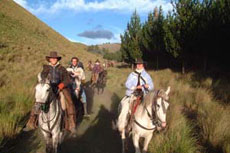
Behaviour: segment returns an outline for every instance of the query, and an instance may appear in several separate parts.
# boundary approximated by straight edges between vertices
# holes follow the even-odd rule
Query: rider
[[[85,91],[81,83],[84,83],[85,81],[85,74],[84,70],[83,70],[81,65],[79,65],[79,59],[76,57],[72,57],[71,61],[71,65],[67,68],[67,71],[71,72],[71,73],[70,77],[71,75],[72,84],[72,88],[75,92],[77,97],[79,94],[82,104],[83,102],[84,112],[84,116],[89,116],[87,110],[87,104]]]
[[[56,51],[52,51],[49,56],[46,56],[46,60],[50,63],[48,65],[44,65],[42,70],[41,75],[42,80],[49,79],[52,90],[57,93],[58,93],[59,90],[61,92],[59,94],[61,98],[59,99],[66,99],[67,107],[67,115],[69,124],[68,128],[72,133],[76,133],[76,115],[75,108],[72,101],[71,97],[70,92],[67,87],[70,83],[70,76],[69,78],[68,73],[66,70],[59,62],[61,59],[60,55],[59,57]],[[30,118],[24,129],[24,131],[28,131],[34,129],[35,129],[37,120],[38,112],[36,109],[36,102],[35,104],[31,111]]]
[[[95,80],[98,80],[99,74],[99,73],[103,71],[103,68],[102,68],[99,60],[97,59],[95,62],[94,66],[92,70],[93,74],[95,78]]]
[[[153,90],[154,87],[153,82],[150,75],[145,71],[144,66],[144,61],[141,59],[137,59],[134,64],[136,68],[135,71],[130,73],[125,84],[126,88],[126,95],[122,100],[121,102],[122,108],[121,112],[118,118],[118,125],[120,125],[119,129],[121,129],[125,128],[126,124],[126,119],[129,112],[130,111],[132,111],[130,107],[130,104],[133,104],[133,101],[139,96],[143,97],[144,96],[146,95],[148,91]]]

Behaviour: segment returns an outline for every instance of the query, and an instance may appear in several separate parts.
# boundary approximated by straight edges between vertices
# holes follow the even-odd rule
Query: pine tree
[[[140,49],[140,45],[139,41],[140,41],[141,32],[142,26],[141,28],[140,18],[136,11],[135,10],[131,18],[130,23],[127,24],[127,29],[124,34],[125,35],[121,35],[121,50],[120,48],[122,55],[122,59],[127,62],[130,63],[135,62],[133,61],[137,58],[141,58],[142,57],[142,53]]]

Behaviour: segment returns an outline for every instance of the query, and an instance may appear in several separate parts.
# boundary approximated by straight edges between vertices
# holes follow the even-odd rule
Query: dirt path
[[[87,97],[89,101],[89,105],[88,108],[91,114],[90,119],[84,119],[79,122],[77,138],[66,138],[62,145],[61,149],[61,153],[117,153],[121,152],[121,142],[120,137],[118,131],[114,129],[113,123],[117,117],[117,108],[120,98],[115,94],[107,89],[105,90],[103,94],[98,95],[93,92],[91,88],[86,88],[87,93]],[[24,132],[19,135],[15,142],[4,150],[4,153],[41,153],[45,152],[45,146],[40,132],[37,129],[36,131],[25,133]]]

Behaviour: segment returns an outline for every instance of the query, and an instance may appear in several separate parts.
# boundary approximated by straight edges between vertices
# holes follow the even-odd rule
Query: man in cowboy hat
[[[42,70],[41,75],[42,80],[49,79],[51,87],[54,93],[57,93],[59,89],[60,91],[59,95],[60,93],[61,98],[60,99],[66,99],[67,105],[67,113],[69,124],[68,128],[72,133],[76,133],[76,115],[75,108],[73,104],[69,90],[67,87],[70,83],[70,79],[67,71],[66,70],[59,62],[61,59],[60,55],[59,57],[57,53],[58,52],[52,51],[49,56],[46,56],[46,60],[50,63],[48,65],[44,65]],[[24,131],[29,131],[27,130],[35,129],[36,125],[37,117],[38,115],[33,106],[33,108],[31,112],[30,118],[25,128],[24,127]],[[63,98],[62,97],[63,95],[65,97]]]
[[[146,95],[148,91],[153,90],[154,87],[153,82],[150,75],[145,71],[144,66],[145,62],[141,59],[140,58],[135,60],[135,71],[130,73],[125,84],[126,88],[126,96],[121,100],[121,104],[122,108],[120,115],[119,113],[118,121],[118,125],[120,125],[119,129],[122,129],[126,127],[126,119],[129,112],[131,108],[130,107],[130,103],[132,106],[133,101],[137,99],[138,96],[142,98],[141,99]]]

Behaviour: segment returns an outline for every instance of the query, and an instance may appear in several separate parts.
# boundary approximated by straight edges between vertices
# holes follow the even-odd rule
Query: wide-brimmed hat
[[[140,58],[137,58],[134,63],[135,64],[145,64],[147,63]]]
[[[98,59],[94,62],[97,63],[97,62],[100,63],[100,61]]]
[[[62,57],[57,55],[59,54],[55,51],[51,51],[49,56],[46,56],[46,59],[49,63],[49,59],[52,58],[57,58],[59,62],[60,59],[61,60]]]

